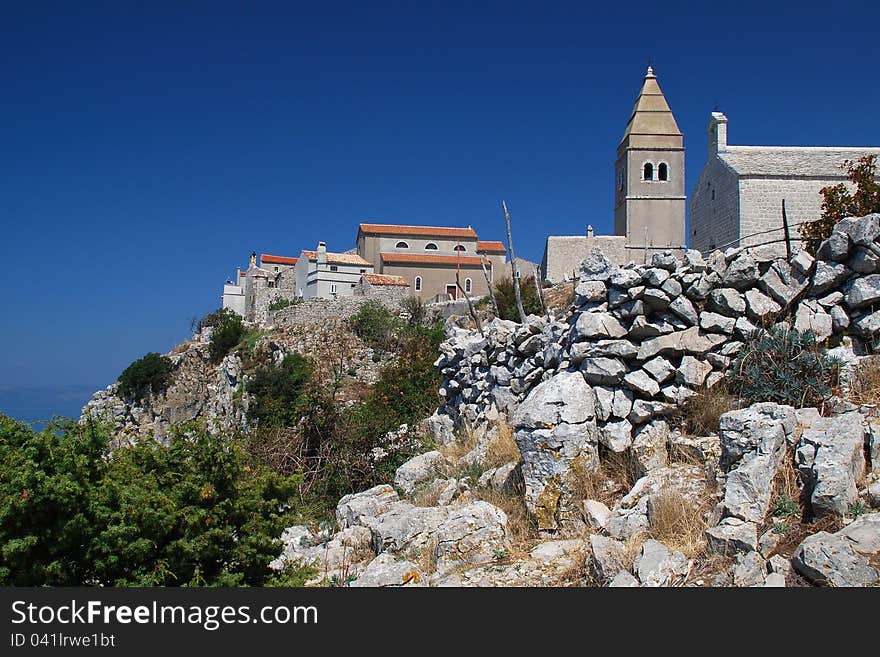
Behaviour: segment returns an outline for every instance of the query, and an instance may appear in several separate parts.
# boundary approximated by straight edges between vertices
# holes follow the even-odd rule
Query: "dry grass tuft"
[[[707,587],[711,586],[713,579],[723,573],[729,573],[735,564],[735,557],[730,555],[710,554],[704,554],[694,560],[694,566],[686,582],[695,582],[702,580],[702,586]]]
[[[504,465],[511,462],[518,462],[523,458],[514,438],[513,428],[506,422],[500,422],[495,425],[495,436],[487,447],[485,465],[487,469]]]
[[[853,375],[850,383],[849,398],[853,403],[862,404],[880,404],[880,357],[870,357],[862,360],[858,365]]]
[[[465,455],[466,455],[475,448],[479,437],[475,431],[468,431],[465,435],[451,443],[437,448],[445,458],[446,462],[452,467],[457,467]]]
[[[681,429],[683,433],[695,436],[704,436],[718,433],[720,415],[739,407],[737,398],[730,395],[725,383],[719,383],[711,388],[705,389],[686,400],[672,420]]]
[[[475,492],[475,498],[485,501],[501,509],[507,515],[508,521],[507,529],[510,537],[511,548],[510,557],[524,557],[530,552],[532,544],[537,537],[537,527],[533,522],[526,506],[524,497],[520,495],[506,495],[490,489],[481,489]]]
[[[705,530],[706,532],[708,511],[706,504],[696,505],[674,490],[660,491],[651,497],[651,519],[650,536],[665,545],[672,551],[679,550],[691,559],[702,554],[706,547]]]
[[[592,469],[581,460],[574,461],[571,466],[569,478],[574,499],[581,500],[592,499],[603,503],[610,507],[631,489],[635,482],[635,478],[631,462],[628,453],[617,453],[609,451],[601,454],[599,469]]]

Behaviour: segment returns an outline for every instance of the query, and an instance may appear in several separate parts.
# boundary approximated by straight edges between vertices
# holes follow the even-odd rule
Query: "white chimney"
[[[709,127],[709,154],[710,156],[727,150],[727,129],[728,119],[722,112],[712,112]]]
[[[588,225],[587,228],[587,233],[586,233],[588,238],[593,238],[594,236],[594,229],[592,225]]]
[[[323,241],[319,241],[318,244],[316,254],[317,264],[325,264],[327,261],[327,254],[326,243]]]

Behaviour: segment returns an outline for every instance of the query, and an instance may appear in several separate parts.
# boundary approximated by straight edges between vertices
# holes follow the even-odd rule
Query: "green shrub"
[[[495,282],[494,289],[500,315],[502,319],[518,322],[520,321],[515,299],[515,292],[512,278],[506,277]],[[521,278],[520,283],[521,300],[525,311],[527,315],[533,314],[542,315],[540,301],[536,287],[534,275]]]
[[[294,305],[298,302],[294,299],[282,298],[277,298],[270,303],[268,307],[268,311],[279,311]]]
[[[368,346],[379,351],[394,351],[398,343],[398,337],[401,330],[401,320],[381,303],[375,300],[369,300],[360,305],[357,312],[350,318],[349,323],[352,330]]]
[[[121,397],[141,400],[146,397],[149,393],[158,394],[166,389],[171,379],[172,363],[170,359],[152,351],[142,358],[132,363],[122,372],[118,378],[119,385],[118,392]]]
[[[427,308],[423,301],[418,297],[412,295],[405,298],[401,303],[401,308],[408,316],[408,324],[413,327],[423,326],[426,322],[428,313]]]
[[[192,425],[173,435],[168,446],[149,440],[114,450],[110,459],[108,430],[91,423],[81,427],[72,421],[58,422],[39,433],[0,414],[0,560],[0,586],[101,586],[262,585],[271,577],[268,565],[281,551],[279,535],[293,518],[292,501],[298,499],[302,476],[282,477],[255,463],[244,450],[240,439],[211,435]]]
[[[838,383],[839,363],[827,355],[824,349],[818,345],[814,334],[809,331],[788,330],[783,327],[774,327],[769,330],[759,330],[745,345],[729,371],[728,380],[731,393],[742,397],[750,402],[771,401],[801,407],[818,405],[830,396],[832,387]]]
[[[211,335],[209,347],[211,361],[218,364],[231,350],[239,344],[246,332],[241,316],[229,309],[222,309],[208,315],[198,325],[203,328],[212,326],[213,330]]]
[[[295,425],[301,413],[300,403],[305,386],[310,382],[313,370],[310,362],[300,355],[295,353],[286,356],[280,366],[265,365],[258,368],[247,385],[247,391],[254,397],[248,408],[249,419],[255,424],[262,427],[291,427]]]

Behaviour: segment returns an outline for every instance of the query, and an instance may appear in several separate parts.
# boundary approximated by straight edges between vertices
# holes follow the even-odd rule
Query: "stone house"
[[[799,245],[797,224],[818,219],[821,211],[821,188],[848,181],[841,167],[846,160],[856,160],[868,154],[880,155],[880,148],[759,146],[737,146],[728,144],[727,135],[728,118],[721,112],[712,112],[708,129],[708,160],[691,195],[690,206],[690,247],[705,252],[728,246],[744,246],[772,242],[779,251],[785,250],[781,206],[784,198],[793,245]]]
[[[408,282],[400,276],[370,273],[364,273],[353,290],[353,296],[377,300],[390,308],[399,308],[402,301],[410,295],[410,287]]]
[[[364,273],[373,273],[374,267],[372,263],[356,254],[327,252],[325,242],[319,242],[316,250],[303,250],[296,264],[296,284],[295,297],[305,299],[319,298],[330,299],[353,296],[354,289]]]
[[[412,294],[425,301],[456,300],[460,294],[456,282],[457,273],[463,288],[469,295],[480,296],[489,294],[483,270],[484,265],[491,281],[494,272],[503,270],[506,252],[504,245],[496,241],[480,241],[473,228],[418,226],[361,223],[357,237],[357,253],[363,259],[373,263],[376,273],[399,276],[409,284]]]
[[[237,268],[235,281],[228,279],[224,285],[221,302],[221,308],[226,309],[231,309],[243,317],[245,313],[246,300],[245,295],[245,290],[246,272]]]
[[[260,267],[273,273],[278,274],[288,269],[296,268],[298,257],[293,257],[279,256],[267,254],[260,254]]]

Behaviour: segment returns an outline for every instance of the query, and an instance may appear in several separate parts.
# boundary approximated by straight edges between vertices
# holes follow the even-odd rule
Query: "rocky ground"
[[[685,435],[670,422],[685,401],[713,390],[756,329],[773,325],[812,331],[841,362],[845,380],[865,358],[880,328],[880,214],[840,222],[814,258],[802,250],[788,260],[769,248],[733,249],[705,258],[692,251],[681,262],[670,253],[655,255],[649,266],[615,267],[597,252],[583,262],[571,312],[555,320],[531,316],[523,325],[494,319],[479,332],[453,320],[436,366],[444,378],[440,393],[445,402],[425,425],[439,449],[418,456],[399,468],[392,483],[342,498],[337,509],[338,530],[316,535],[303,526],[289,529],[276,569],[290,561],[315,562],[320,573],[314,583],[349,583],[355,586],[446,585],[753,586],[868,586],[880,579],[880,474],[880,421],[875,406],[834,398],[815,409],[760,402],[727,411],[705,435]]]

